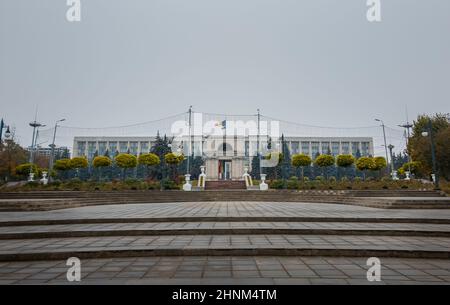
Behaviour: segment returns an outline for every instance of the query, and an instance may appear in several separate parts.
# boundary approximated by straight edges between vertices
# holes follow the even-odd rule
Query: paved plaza
[[[68,284],[66,259],[73,256],[81,258],[82,284],[104,283],[109,284],[418,284],[450,284],[450,210],[381,209],[337,204],[265,202],[190,202],[88,206],[61,210],[32,212],[0,212],[0,284]],[[381,260],[381,282],[367,281],[367,259],[374,256]]]
[[[366,277],[368,267],[364,258],[342,257],[284,257],[270,256],[250,257],[234,256],[218,257],[190,256],[188,257],[156,257],[134,258],[88,259],[82,261],[81,270],[82,279],[80,284],[217,284],[359,284],[448,284],[450,280],[450,260],[382,258],[381,282],[369,282]],[[64,261],[56,260],[54,261],[7,262],[0,263],[0,284],[78,284],[68,282],[66,278],[67,267]]]

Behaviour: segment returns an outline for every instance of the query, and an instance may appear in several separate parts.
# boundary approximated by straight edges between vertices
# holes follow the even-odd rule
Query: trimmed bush
[[[342,154],[344,155],[338,155],[336,159],[336,162],[337,166],[345,168],[347,168],[351,166],[355,163],[355,159],[352,155],[346,154]]]
[[[72,169],[71,164],[71,160],[66,158],[67,159],[62,159],[56,160],[54,164],[53,169],[59,171],[66,171]]]
[[[152,153],[149,153],[145,154],[141,154],[138,158],[138,163],[140,164],[148,167],[158,165],[160,164],[160,159],[158,156],[158,155]]]
[[[387,162],[385,158],[380,156],[374,158],[374,162],[375,166],[374,166],[373,170],[380,170],[386,167],[387,166]]]
[[[88,166],[88,161],[86,157],[75,157],[71,159],[70,158],[69,166],[70,164],[70,168],[76,169],[87,168]]]
[[[125,169],[133,168],[137,166],[137,160],[136,156],[130,154],[122,153],[118,155],[114,159],[118,167]]]
[[[39,168],[34,164],[29,163],[25,163],[20,165],[15,168],[15,173],[16,175],[25,177],[29,175],[30,171],[34,173],[35,175],[39,175]]]
[[[92,163],[94,168],[108,167],[109,166],[113,163],[112,162],[110,158],[105,156],[98,156],[93,159],[93,163]]]

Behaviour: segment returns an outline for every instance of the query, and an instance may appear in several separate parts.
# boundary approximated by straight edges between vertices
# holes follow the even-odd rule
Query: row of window
[[[335,156],[339,154],[349,154],[365,156],[370,155],[370,142],[327,142],[293,141],[287,143],[291,154],[303,153],[313,157],[319,154],[330,154]],[[127,141],[111,142],[101,141],[97,142],[93,141],[79,141],[77,144],[77,155],[86,155],[91,160],[95,154],[104,155],[107,151],[112,155],[117,151],[120,153],[130,153],[136,155],[139,153],[148,153],[152,146],[152,142]],[[257,150],[257,142],[253,141],[245,141],[244,152],[244,156],[251,156],[256,154]],[[202,146],[200,142],[196,141],[192,143],[192,153],[197,156],[202,155]],[[225,155],[236,156],[239,154],[236,150],[230,147]],[[271,148],[273,149],[277,147],[271,147],[265,142],[261,142],[261,152]],[[184,154],[188,154],[188,146],[182,148]]]

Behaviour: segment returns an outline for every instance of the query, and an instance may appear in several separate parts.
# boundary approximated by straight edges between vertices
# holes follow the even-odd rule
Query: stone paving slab
[[[46,225],[24,226],[12,226],[0,227],[0,239],[16,239],[70,237],[109,236],[176,235],[251,234],[282,234],[357,235],[412,236],[435,236],[450,237],[450,225],[441,224],[391,223],[356,223],[334,222],[166,222],[159,222],[155,223],[111,223],[89,224]]]
[[[292,284],[358,284],[362,285],[409,284],[450,284],[450,260],[421,259],[381,258],[381,282],[368,282],[366,276],[368,267],[366,263],[367,258],[349,257],[303,257],[299,256],[291,257],[269,256],[264,257],[240,256],[220,256],[214,257],[195,256],[191,257],[157,257],[94,259],[81,259],[81,282],[75,282],[69,283],[66,278],[66,273],[68,269],[64,260],[54,261],[0,262],[0,283],[7,284],[152,284],[165,284],[188,285],[196,284],[207,285],[249,284],[253,285]]]
[[[42,220],[74,220],[113,219],[117,218],[124,219],[130,218],[137,219],[177,218],[196,217],[216,219],[225,217],[232,218],[240,217],[253,218],[291,218],[295,217],[312,218],[359,219],[367,218],[384,220],[389,219],[397,220],[424,219],[450,221],[450,210],[389,210],[366,207],[333,204],[281,202],[187,202],[185,203],[166,203],[138,204],[93,206],[74,208],[62,210],[30,212],[0,212],[0,225],[4,225],[15,221],[20,222]]]
[[[0,261],[58,259],[71,256],[87,258],[145,256],[172,255],[178,256],[211,255],[313,255],[399,257],[450,258],[450,238],[440,237],[368,236],[308,235],[167,235],[165,236],[124,236],[100,237],[62,238],[0,240]]]

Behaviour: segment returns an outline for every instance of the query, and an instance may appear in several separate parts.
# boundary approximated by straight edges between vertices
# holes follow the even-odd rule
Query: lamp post
[[[388,148],[390,152],[390,156],[391,162],[390,161],[391,166],[390,166],[391,168],[391,170],[392,176],[395,170],[394,166],[393,151],[392,153],[394,146],[395,145],[390,144],[389,143]]]
[[[64,120],[66,119],[61,119],[57,121],[56,121],[54,129],[52,144],[48,145],[51,147],[51,150],[49,164],[49,169],[48,177],[50,183],[52,179],[51,172],[53,167],[54,159],[55,141],[58,124],[60,122],[66,121]]]
[[[388,149],[386,140],[385,127],[383,120],[379,119],[375,119],[375,121],[381,122],[381,124],[383,132],[384,144],[385,150],[386,162],[389,162],[388,157],[388,151],[387,151]],[[387,167],[386,166],[387,170],[387,174],[389,172],[389,168]]]
[[[432,168],[433,172],[432,175],[433,181],[435,185],[435,189],[439,189],[439,176],[436,158],[435,151],[435,145],[433,135],[432,126],[432,122],[430,118],[428,121],[427,131],[422,131],[422,136],[427,137],[429,136],[430,140],[431,148]]]
[[[37,140],[37,132],[36,132],[39,127],[43,127],[47,126],[40,123],[38,123],[35,119],[34,121],[29,123],[30,126],[33,127],[32,143],[30,151],[29,162],[31,165],[33,162],[33,158],[34,148],[36,144]],[[29,181],[33,181],[33,175],[34,177],[33,170],[33,166],[30,165]]]

